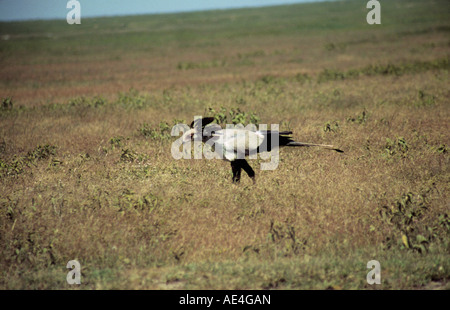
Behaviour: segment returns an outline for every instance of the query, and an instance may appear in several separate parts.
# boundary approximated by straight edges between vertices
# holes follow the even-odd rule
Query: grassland
[[[64,20],[0,23],[0,184],[0,289],[435,289],[450,288],[449,152],[449,42],[450,18],[448,1],[403,0],[382,2],[382,25],[367,25],[365,2],[349,1],[234,10],[163,15],[83,19],[81,25],[67,25]],[[298,141],[334,144],[346,151],[342,154],[316,149],[282,149],[280,163],[276,171],[259,171],[260,159],[250,162],[257,174],[257,185],[244,177],[240,185],[232,185],[230,164],[215,160],[174,160],[170,154],[172,124],[182,120],[189,124],[195,115],[207,114],[250,121],[251,116],[263,123],[280,125],[282,130],[292,130]],[[82,264],[82,286],[73,287],[66,284],[67,262],[75,258]],[[382,285],[367,285],[367,262],[374,259],[380,261]]]

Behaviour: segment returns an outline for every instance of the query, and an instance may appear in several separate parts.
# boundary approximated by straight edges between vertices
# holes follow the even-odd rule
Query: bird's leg
[[[241,174],[241,168],[242,170],[241,164],[238,159],[233,161],[231,161],[231,165],[232,169],[233,177],[232,179],[233,183],[237,183],[240,182]]]
[[[256,182],[255,177],[255,173],[251,166],[248,163],[245,159],[241,159],[241,166],[248,175],[252,180],[255,185]]]

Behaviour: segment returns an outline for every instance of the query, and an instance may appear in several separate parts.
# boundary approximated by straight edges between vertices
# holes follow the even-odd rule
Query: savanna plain
[[[204,12],[83,19],[81,25],[68,25],[65,20],[14,22],[0,22],[0,289],[450,289],[449,152],[449,94],[450,8],[447,0],[382,0],[381,25],[366,24],[366,1],[342,1]],[[280,162],[276,170],[260,170],[261,159],[248,161],[256,172],[256,185],[245,175],[239,184],[232,184],[230,164],[219,160],[174,159],[171,154],[173,124],[192,122],[195,115],[214,116],[219,124],[234,123],[279,124],[281,130],[292,130],[296,141],[333,144],[345,153],[315,148],[285,148],[280,150]],[[67,262],[76,259],[81,265],[81,286],[66,283]],[[370,259],[381,262],[381,284],[368,285],[366,278]]]

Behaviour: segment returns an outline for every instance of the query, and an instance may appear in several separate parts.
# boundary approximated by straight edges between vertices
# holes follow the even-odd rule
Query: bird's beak
[[[194,138],[195,132],[192,130],[190,130],[183,135],[182,144],[185,144],[192,141]]]

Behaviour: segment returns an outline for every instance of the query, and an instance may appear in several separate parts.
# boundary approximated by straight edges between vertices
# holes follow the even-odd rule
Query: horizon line
[[[128,13],[120,14],[122,13],[102,14],[88,14],[85,16],[82,15],[82,19],[107,18],[119,17],[123,17],[155,15],[173,15],[187,13],[198,13],[205,12],[224,11],[228,11],[246,9],[268,8],[272,7],[289,6],[297,5],[308,4],[319,2],[332,2],[343,1],[341,0],[303,0],[305,1],[294,3],[288,3],[288,2],[277,4],[271,4],[254,6],[248,5],[232,7],[215,8],[195,9],[178,10],[170,11],[166,11],[143,13]],[[60,17],[48,17],[36,18],[32,17],[28,18],[24,18],[2,19],[0,16],[0,23],[19,22],[51,21],[55,21],[66,20],[66,15]]]

